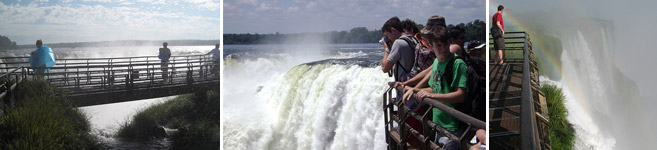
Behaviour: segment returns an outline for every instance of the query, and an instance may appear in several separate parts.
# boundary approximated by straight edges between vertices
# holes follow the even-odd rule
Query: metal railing
[[[15,102],[13,98],[13,91],[17,86],[19,83],[23,81],[26,77],[25,68],[21,66],[18,67],[13,69],[0,75],[0,98],[2,101],[0,108],[0,111],[4,112],[8,106],[10,107],[14,105]]]
[[[522,149],[550,149],[548,120],[546,119],[547,111],[545,108],[543,95],[538,84],[538,70],[537,65],[533,58],[532,43],[528,33],[524,32],[506,32],[504,37],[507,50],[503,50],[505,64],[495,64],[491,61],[491,84],[490,89],[491,101],[491,108],[495,102],[495,108],[490,109],[496,111],[501,110],[513,112],[513,108],[519,107],[520,112],[517,117],[503,117],[502,113],[497,116],[490,117],[491,122],[519,119],[517,126],[520,132],[500,130],[506,132],[495,133],[496,128],[491,129],[491,143],[502,142],[497,144],[512,146],[505,148]],[[496,141],[495,137],[518,136],[519,145],[508,143],[504,140]],[[521,77],[521,81],[511,79]],[[496,50],[491,47],[490,50],[494,53]],[[493,82],[497,82],[496,86],[492,86]],[[510,91],[507,91],[508,88],[514,88]],[[510,52],[512,57],[507,57]],[[494,57],[488,60],[496,60]],[[519,105],[513,103],[519,101]],[[503,103],[508,100],[507,104]],[[507,141],[510,138],[506,137]],[[540,112],[535,109],[541,110]]]
[[[388,144],[388,149],[408,149],[407,143],[411,135],[423,144],[423,149],[442,149],[433,139],[437,132],[441,133],[451,140],[458,142],[462,149],[469,149],[469,142],[474,136],[477,129],[486,129],[486,123],[473,117],[463,113],[442,103],[437,100],[428,98],[425,98],[421,101],[428,106],[428,109],[420,114],[414,112],[407,108],[401,100],[396,100],[392,98],[392,94],[394,87],[394,82],[388,82],[389,87],[383,95],[383,106],[386,137],[386,141]],[[462,135],[458,136],[433,122],[431,112],[434,107],[455,118],[463,123],[467,126]],[[412,118],[421,121],[422,133],[416,130],[406,123],[409,118]],[[398,133],[396,132],[394,126],[396,122],[399,128]],[[396,90],[403,90],[402,86],[397,88]],[[417,99],[416,94],[413,94],[412,98]],[[396,107],[397,112],[394,111]]]
[[[196,85],[205,85],[209,83],[218,83],[219,77],[219,64],[212,60],[210,55],[191,55],[189,56],[171,56],[168,63],[164,64],[155,56],[124,57],[114,58],[87,58],[57,59],[55,66],[49,68],[48,73],[36,73],[35,70],[44,68],[25,67],[25,77],[30,76],[34,77],[41,76],[53,86],[62,91],[74,99],[79,96],[108,93],[134,93],[141,90],[149,90],[167,87],[185,87],[192,88]],[[0,64],[0,72],[16,66],[29,66],[29,57],[2,57]]]
[[[530,56],[528,45],[528,36],[525,32],[523,56],[523,65],[522,92],[522,96],[520,122],[521,122],[520,127],[521,145],[521,149],[534,149],[539,148],[536,143],[538,139],[536,127],[536,121],[534,115],[535,113],[532,93],[532,89],[530,83],[530,72],[529,68],[530,62],[529,58]]]

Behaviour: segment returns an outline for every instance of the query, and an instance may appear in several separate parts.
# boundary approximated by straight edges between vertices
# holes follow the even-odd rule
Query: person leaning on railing
[[[449,107],[454,108],[453,104],[463,102],[465,98],[466,76],[467,67],[465,63],[462,59],[458,59],[454,60],[452,74],[453,72],[452,84],[448,85],[443,76],[446,66],[451,59],[454,59],[455,55],[449,52],[449,38],[444,27],[435,27],[428,29],[426,28],[421,31],[429,41],[433,51],[437,57],[434,61],[431,70],[428,75],[425,76],[420,83],[414,87],[408,86],[404,86],[404,94],[403,98],[404,102],[410,99],[415,92],[419,101],[422,102],[424,98],[429,98],[437,100],[443,103]],[[456,135],[456,136],[460,136],[464,130],[459,124],[459,120],[436,108],[433,108],[432,119],[435,123]],[[436,142],[445,149],[449,150],[454,149],[459,149],[459,142],[451,140],[441,133],[440,132],[436,134]]]

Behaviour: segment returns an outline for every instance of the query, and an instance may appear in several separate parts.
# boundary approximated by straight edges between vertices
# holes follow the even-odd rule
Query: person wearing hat
[[[400,86],[428,86],[425,81],[421,82],[426,75],[430,73],[433,63],[433,62],[436,57],[435,53],[433,51],[430,43],[426,37],[423,36],[417,40],[419,40],[421,45],[427,47],[424,49],[419,49],[416,56],[418,61],[417,65],[424,69],[412,78],[404,82],[397,82],[395,87]],[[444,17],[436,15],[430,17],[427,21],[425,28],[422,29],[420,33],[425,33],[429,32],[432,28],[437,27],[447,28]],[[424,85],[418,85],[422,83]]]
[[[421,31],[429,41],[433,51],[437,57],[432,64],[431,70],[427,76],[417,85],[415,87],[405,86],[403,100],[409,100],[415,93],[418,100],[422,102],[428,98],[436,100],[444,104],[449,107],[454,108],[454,104],[464,102],[465,98],[466,78],[467,65],[463,59],[455,59],[453,64],[451,81],[445,81],[446,79],[442,77],[446,71],[447,65],[456,55],[449,52],[449,37],[445,27],[432,27],[429,26]],[[432,108],[432,121],[443,128],[458,136],[462,134],[464,130],[457,119],[436,108]],[[439,132],[440,133],[436,133],[436,143],[444,149],[449,150],[454,150],[460,148],[459,142],[451,140],[445,135]],[[426,84],[430,85],[428,87],[424,86]]]

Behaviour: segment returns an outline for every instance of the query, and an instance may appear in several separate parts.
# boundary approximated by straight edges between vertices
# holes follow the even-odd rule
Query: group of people
[[[395,87],[403,86],[403,90],[397,90],[397,100],[403,100],[405,106],[419,114],[424,114],[430,107],[423,102],[424,98],[434,99],[452,108],[458,104],[466,102],[466,88],[469,83],[481,82],[485,83],[484,62],[481,58],[485,44],[474,40],[466,46],[465,32],[463,28],[456,26],[447,28],[444,17],[435,15],[429,18],[424,29],[419,30],[414,22],[409,19],[401,20],[397,17],[391,18],[385,22],[381,30],[385,36],[381,41],[385,51],[382,61],[382,72],[391,74],[396,81]],[[458,136],[462,135],[465,129],[458,120],[439,109],[433,108],[430,112],[432,116],[432,121],[443,128]],[[460,149],[459,142],[451,140],[438,131],[434,140],[437,144],[445,149]],[[411,117],[405,122],[422,134],[421,121]],[[485,144],[485,129],[481,129],[476,132],[484,135],[477,134],[481,144]],[[409,143],[418,147],[422,147],[417,139],[410,137]],[[484,75],[479,81],[468,81],[472,76],[477,74]],[[477,72],[468,71],[470,66],[484,68]],[[485,115],[478,114],[476,118],[485,120]],[[484,87],[480,87],[483,93]],[[472,112],[462,112],[468,114]]]

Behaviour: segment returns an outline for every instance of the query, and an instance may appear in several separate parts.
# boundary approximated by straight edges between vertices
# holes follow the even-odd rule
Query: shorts
[[[495,38],[493,39],[494,47],[495,50],[505,50],[505,45],[504,38],[503,36],[501,37]]]

